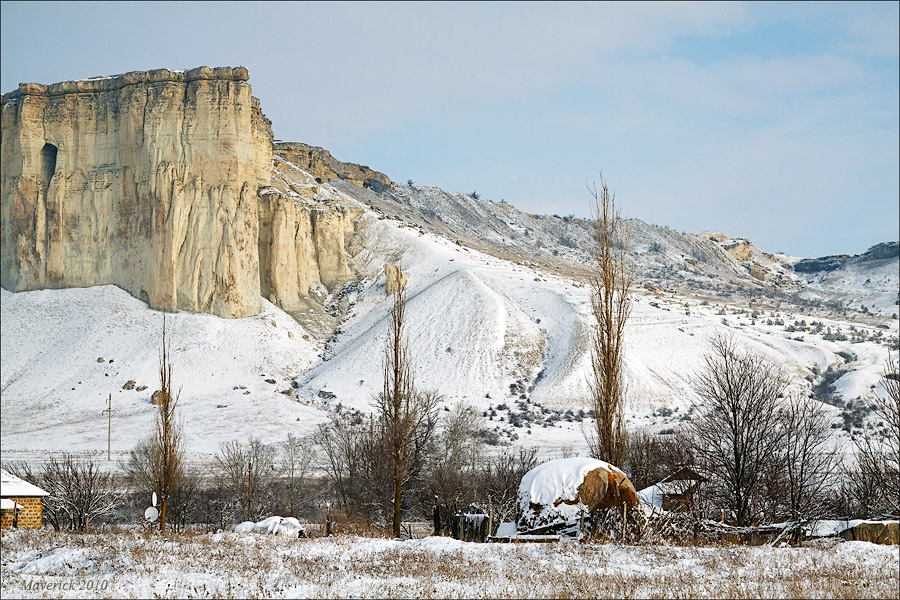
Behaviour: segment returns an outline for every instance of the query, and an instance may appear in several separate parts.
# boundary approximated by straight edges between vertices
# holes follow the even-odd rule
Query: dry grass
[[[637,546],[562,544],[470,544],[435,538],[407,542],[346,536],[323,539],[299,539],[250,534],[181,534],[164,538],[134,532],[83,534],[19,531],[2,535],[2,597],[42,597],[21,589],[31,580],[61,580],[65,577],[98,578],[110,581],[106,591],[93,597],[381,597],[578,598],[601,597],[642,598],[776,597],[793,598],[896,598],[898,594],[898,549],[855,542],[804,548]],[[73,560],[50,560],[65,553],[76,555]]]

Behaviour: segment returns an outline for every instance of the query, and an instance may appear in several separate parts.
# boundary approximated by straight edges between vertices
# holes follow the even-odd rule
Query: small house
[[[41,529],[42,523],[43,497],[50,495],[46,491],[4,470],[0,469],[0,521],[0,528],[14,527],[32,529]]]

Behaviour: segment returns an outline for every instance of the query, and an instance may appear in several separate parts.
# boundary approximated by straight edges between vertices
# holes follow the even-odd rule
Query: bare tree
[[[626,259],[627,231],[603,176],[599,193],[595,184],[589,189],[593,198],[592,210],[594,227],[592,252],[593,272],[590,280],[592,291],[591,303],[595,324],[591,345],[590,403],[595,415],[595,429],[585,434],[591,454],[597,458],[619,466],[623,465],[627,454],[627,434],[624,422],[624,412],[627,389],[622,375],[624,356],[624,330],[631,308],[630,298],[631,276]]]
[[[392,532],[395,537],[399,537],[401,533],[401,512],[403,487],[407,480],[412,458],[412,435],[418,418],[413,378],[407,345],[404,336],[406,308],[405,293],[402,289],[394,293],[394,299],[384,357],[384,391],[376,400],[376,407],[380,417],[383,439],[390,463],[393,507],[392,514]]]
[[[154,473],[154,465],[158,463],[159,459],[157,455],[158,449],[155,433],[137,442],[129,452],[128,457],[122,466],[128,486],[137,493],[140,499],[139,506],[146,506],[147,499],[158,490]],[[167,518],[167,524],[174,524],[173,530],[177,531],[179,527],[183,530],[189,519],[189,514],[194,508],[197,498],[197,475],[185,472],[179,479],[177,485],[169,497],[166,508]]]
[[[441,397],[435,392],[418,393],[415,388],[411,361],[405,337],[406,293],[402,289],[395,292],[384,356],[384,391],[374,400],[383,442],[390,467],[392,528],[393,535],[399,538],[401,531],[401,515],[404,489],[417,474],[417,468],[428,449],[437,423],[436,406]]]
[[[57,531],[63,528],[87,532],[92,519],[109,513],[115,509],[121,501],[121,496],[115,487],[110,473],[101,471],[98,464],[91,460],[80,461],[70,454],[64,452],[61,456],[51,455],[39,474],[35,474],[27,464],[23,462],[9,464],[4,466],[10,473],[28,481],[36,482],[42,488],[50,494],[43,499],[42,515]]]
[[[789,383],[780,368],[762,354],[738,347],[733,337],[717,334],[711,339],[711,351],[704,357],[704,366],[696,377],[695,390],[704,402],[702,415],[689,426],[693,444],[693,450],[699,464],[711,478],[710,483],[717,488],[739,526],[749,525],[754,515],[751,500],[776,452],[778,443],[779,406],[778,401]]]
[[[430,470],[428,487],[436,504],[440,507],[439,518],[441,523],[447,523],[453,506],[465,506],[478,500],[478,478],[482,452],[478,435],[480,431],[477,414],[471,405],[461,401],[443,415],[437,441],[439,459],[435,461]],[[436,523],[436,530],[442,529]]]
[[[694,460],[689,444],[684,443],[684,432],[662,435],[638,429],[629,433],[628,455],[623,468],[637,491],[656,483],[676,471],[679,467],[692,464]]]
[[[329,423],[320,426],[315,438],[321,450],[322,467],[326,473],[339,503],[344,511],[365,517],[369,522],[382,521],[392,512],[391,507],[390,467],[385,445],[381,437],[381,428],[372,416],[364,419],[360,414],[350,415],[345,412],[332,415]]]
[[[250,439],[246,446],[234,441],[224,443],[216,457],[216,461],[223,480],[223,484],[230,494],[236,515],[240,515],[248,521],[255,521],[269,508],[267,504],[269,489],[273,478],[279,474],[276,468],[277,451],[275,447],[263,443],[258,439]]]
[[[315,447],[311,440],[306,438],[299,438],[289,433],[285,442],[282,443],[282,460],[284,473],[287,478],[290,514],[295,516],[304,481],[308,474],[315,455]]]
[[[793,395],[786,404],[782,413],[783,421],[780,433],[780,445],[777,462],[784,469],[791,520],[798,523],[823,516],[827,506],[827,494],[836,465],[835,454],[828,448],[831,435],[830,420],[822,405],[816,400],[805,396]]]
[[[169,357],[169,346],[166,335],[166,320],[164,315],[163,321],[162,342],[159,371],[160,379],[160,388],[158,396],[158,410],[151,454],[152,458],[152,477],[156,491],[161,501],[160,522],[160,532],[165,534],[168,503],[180,484],[183,475],[182,466],[184,450],[181,424],[176,421],[175,411],[180,395],[180,391],[173,396],[172,389],[172,367]]]
[[[855,439],[857,464],[858,470],[867,474],[873,480],[868,488],[856,490],[857,509],[872,516],[885,512],[896,514],[900,514],[900,369],[894,355],[889,353],[879,384],[883,391],[874,391],[867,397],[867,401],[877,416],[885,421],[886,427],[879,433],[866,431],[863,435]]]
[[[492,502],[492,506],[495,516],[495,523],[506,521],[515,520],[518,501],[518,490],[523,476],[538,464],[537,448],[520,448],[515,452],[508,450],[488,460],[483,464],[479,478],[482,497],[490,495]]]

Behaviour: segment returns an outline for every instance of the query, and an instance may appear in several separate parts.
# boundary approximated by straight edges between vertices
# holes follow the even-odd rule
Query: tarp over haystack
[[[250,521],[246,521],[236,525],[233,530],[238,533],[248,533],[252,532],[279,535],[286,535],[296,537],[303,537],[305,534],[305,529],[296,518],[288,517],[273,516],[255,523]]]
[[[635,488],[625,474],[618,468],[606,462],[590,458],[575,457],[552,460],[537,466],[523,476],[518,493],[518,515],[517,528],[519,532],[556,531],[578,524],[583,514],[589,515],[596,510],[627,507],[630,511],[638,506],[639,501]]]

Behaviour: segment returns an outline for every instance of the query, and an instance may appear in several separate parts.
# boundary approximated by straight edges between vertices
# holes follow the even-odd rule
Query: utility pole
[[[111,416],[113,412],[112,405],[112,397],[110,392],[108,399],[108,408],[102,411],[108,415],[108,461],[111,461]]]
[[[111,429],[112,399],[111,392],[108,398],[108,461],[111,461]]]

